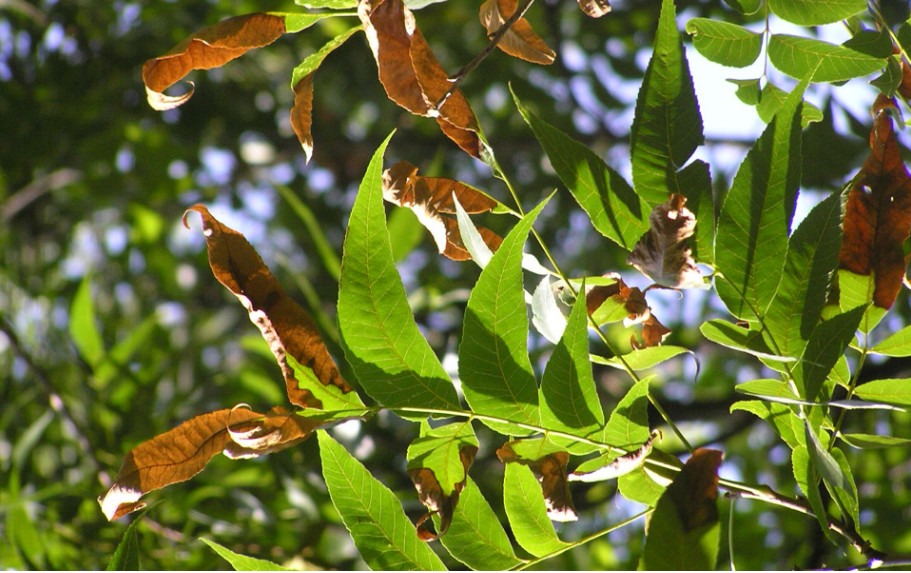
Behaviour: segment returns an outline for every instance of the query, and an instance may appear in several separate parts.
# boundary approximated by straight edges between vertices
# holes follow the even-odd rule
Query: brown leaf
[[[643,342],[639,343],[634,337],[631,337],[631,346],[635,349],[657,346],[661,345],[664,339],[671,331],[658,321],[658,320],[651,312],[648,317],[642,324],[642,336]]]
[[[222,224],[213,217],[205,206],[196,205],[187,210],[201,214],[207,244],[209,263],[215,277],[239,299],[248,312],[252,322],[260,329],[283,373],[290,402],[301,407],[321,407],[320,401],[308,390],[301,388],[286,358],[288,353],[302,365],[311,369],[321,384],[337,386],[344,394],[352,390],[342,376],[332,358],[314,322],[307,312],[288,296],[254,249],[241,233]],[[184,225],[188,224],[184,213]]]
[[[451,179],[419,176],[417,167],[405,161],[401,161],[383,172],[383,194],[385,200],[398,206],[410,208],[432,235],[440,253],[454,260],[467,260],[471,258],[463,243],[455,215],[456,211],[453,195],[457,197],[460,204],[467,213],[480,213],[489,211],[498,205],[497,201],[478,190],[463,183]],[[502,240],[497,234],[483,227],[477,227],[482,238],[493,252],[498,248]]]
[[[609,299],[613,299],[615,303],[622,304],[628,314],[624,321],[624,326],[630,326],[636,324],[642,324],[642,341],[641,343],[632,335],[630,339],[631,346],[636,349],[660,345],[671,330],[666,328],[652,313],[645,297],[645,292],[637,287],[628,287],[620,276],[612,273],[607,276],[617,281],[609,285],[601,285],[593,287],[586,292],[586,304],[589,315],[593,314]]]
[[[293,88],[294,94],[294,103],[290,113],[290,119],[292,127],[300,142],[305,153],[307,163],[312,158],[314,144],[311,130],[312,126],[313,89],[313,72],[302,78]]]
[[[545,501],[548,516],[551,520],[563,522],[576,520],[577,518],[571,494],[569,490],[567,474],[567,465],[570,453],[563,451],[552,452],[537,459],[529,459],[517,454],[513,447],[516,442],[508,442],[495,452],[502,463],[520,463],[529,467],[533,472],[541,485]]]
[[[844,231],[839,257],[839,267],[859,275],[874,275],[873,304],[881,308],[890,309],[902,287],[908,261],[903,251],[903,245],[911,230],[911,178],[902,160],[890,112],[897,112],[894,101],[880,94],[873,107],[874,124],[870,134],[871,152],[849,191],[843,227]]]
[[[685,207],[686,198],[678,194],[671,194],[668,201],[655,207],[650,216],[650,229],[640,239],[628,257],[628,263],[660,285],[674,289],[705,288],[704,280],[697,267],[687,240],[694,233],[696,222],[695,215]]]
[[[523,17],[519,17],[505,33],[497,44],[497,48],[510,55],[530,62],[545,65],[552,64],[555,58],[555,53],[533,30],[530,23]],[[490,36],[494,35],[515,12],[518,4],[518,0],[486,0],[481,6],[479,14],[480,20]]]
[[[448,92],[451,86],[448,76],[441,66],[418,28],[412,12],[405,6],[402,0],[360,0],[358,14],[364,27],[369,44],[377,62],[379,78],[389,98],[400,106],[416,115],[435,118],[445,134],[461,148],[474,157],[480,157],[481,146],[476,118],[467,100],[459,90],[453,90],[437,110],[437,104]]]
[[[722,462],[723,452],[711,449],[700,448],[695,450],[682,469],[667,488],[666,493],[673,501],[685,531],[693,530],[718,520],[717,498],[718,492],[718,470]]]
[[[587,15],[593,18],[600,18],[612,10],[608,0],[578,0],[578,3],[583,12]]]
[[[466,476],[460,481],[455,483],[453,491],[448,494],[444,491],[435,473],[432,469],[424,467],[409,469],[408,473],[415,486],[421,501],[429,511],[416,521],[416,530],[419,538],[425,541],[432,541],[445,534],[449,527],[461,492],[464,488],[467,480],[468,470],[475,458],[478,448],[472,445],[463,445],[459,450],[459,457]],[[439,531],[435,532],[431,529],[432,523],[430,517],[435,513],[440,516],[440,524]]]
[[[244,408],[224,409],[194,417],[173,429],[137,446],[128,453],[112,487],[98,499],[103,511],[110,522],[145,506],[140,500],[143,495],[166,486],[188,480],[203,470],[212,457],[221,452],[232,458],[247,458],[278,451],[296,444],[308,437],[320,422],[295,415],[278,406],[265,415]]]
[[[182,104],[192,96],[192,91],[176,98],[164,95],[164,90],[176,83],[193,70],[219,67],[253,49],[270,44],[286,32],[284,16],[261,13],[256,13],[228,19],[194,34],[176,46],[165,55],[146,61],[142,69],[142,77],[146,86],[149,103],[155,109],[169,109]]]

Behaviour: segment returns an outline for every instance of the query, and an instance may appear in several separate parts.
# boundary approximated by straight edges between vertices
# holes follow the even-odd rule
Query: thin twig
[[[488,57],[505,35],[518,20],[523,17],[525,13],[535,0],[522,0],[521,4],[518,5],[516,10],[491,37],[489,44],[467,64],[454,75],[450,77],[451,86],[435,104],[434,109],[438,111],[445,102],[457,88],[464,78],[478,66],[482,61]]]

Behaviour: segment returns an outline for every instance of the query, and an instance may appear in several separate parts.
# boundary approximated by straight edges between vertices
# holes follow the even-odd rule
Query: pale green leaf
[[[366,468],[324,431],[320,430],[318,436],[323,475],[331,498],[365,562],[373,569],[388,570],[445,570],[445,566],[429,546],[418,538],[413,524],[405,514],[396,495],[369,473]]]
[[[873,434],[855,433],[849,433],[845,434],[839,434],[839,438],[851,447],[859,449],[875,449],[893,447],[908,447],[911,443],[911,439],[891,436],[882,436]]]
[[[294,3],[301,6],[312,9],[323,9],[344,10],[356,8],[358,3],[357,0],[294,0]]]
[[[621,357],[616,357],[606,358],[596,355],[590,356],[593,362],[623,369],[627,366],[632,369],[638,371],[650,369],[670,359],[686,353],[692,354],[693,352],[681,346],[667,345],[635,349]]]
[[[338,316],[346,357],[365,391],[380,403],[390,407],[421,407],[459,410],[460,404],[453,385],[438,359],[415,323],[402,282],[394,263],[390,238],[386,225],[381,183],[382,163],[388,137],[371,160],[352,209],[345,239],[339,289]]]
[[[98,325],[93,299],[90,275],[85,276],[75,294],[70,309],[69,333],[77,349],[85,361],[92,366],[98,365],[104,359],[105,349]]]
[[[270,14],[284,18],[286,33],[297,33],[312,26],[325,18],[343,15],[355,16],[355,13],[303,13],[299,12],[295,13],[272,12]]]
[[[872,304],[875,285],[875,277],[872,273],[868,275],[860,275],[840,268],[837,272],[837,281],[839,293],[838,307],[831,306],[824,308],[824,314],[830,314],[839,310],[844,311],[861,306],[868,306],[858,328],[864,333],[868,333],[877,326],[888,310]]]
[[[646,377],[635,383],[620,401],[612,412],[602,434],[602,440],[606,443],[630,451],[635,450],[650,438],[650,430],[648,424],[648,399],[649,383],[652,377]]]
[[[911,326],[907,326],[891,335],[874,346],[869,352],[875,354],[896,357],[906,357],[911,356]]]
[[[757,108],[757,113],[762,121],[769,123],[788,98],[789,93],[781,89],[768,80],[760,93]],[[805,128],[811,123],[822,121],[824,117],[823,112],[817,107],[810,102],[804,101],[801,114],[801,125]]]
[[[820,526],[829,538],[834,542],[834,535],[829,532],[828,520],[827,515],[818,486],[819,482],[819,475],[811,461],[808,445],[802,444],[793,448],[791,459],[793,472],[797,484],[803,492]],[[801,442],[805,441],[801,437]]]
[[[783,34],[773,34],[769,42],[768,57],[777,69],[795,78],[804,78],[811,74],[813,82],[838,82],[868,75],[886,67],[886,59],[871,56],[855,50],[816,39]]]
[[[693,18],[686,23],[686,32],[693,36],[693,45],[699,53],[709,60],[723,65],[735,67],[746,67],[753,63],[758,57],[761,51],[762,43],[762,35],[732,23],[704,18]]]
[[[505,509],[514,536],[519,545],[537,558],[565,548],[570,544],[559,539],[547,514],[544,498],[541,487],[531,469],[525,465],[517,463],[508,463],[505,467],[504,483],[503,488]]]
[[[235,552],[213,541],[201,537],[200,540],[210,547],[215,552],[229,563],[235,571],[289,571],[293,570],[281,566],[267,560],[243,555]]]
[[[881,402],[901,406],[911,406],[911,379],[884,379],[868,382],[860,385],[856,387],[855,393],[858,397],[875,402]]]
[[[457,485],[466,480],[466,470],[460,458],[460,452],[465,446],[477,448],[478,442],[470,422],[462,421],[431,429],[425,422],[421,427],[421,435],[409,445],[406,455],[408,469],[425,468],[432,470],[444,494],[451,495]]]
[[[298,65],[294,69],[292,73],[291,87],[292,89],[305,77],[317,70],[328,55],[330,53],[339,47],[355,33],[361,30],[362,26],[355,26],[340,34],[330,40],[317,51],[309,55]],[[337,15],[335,14],[325,14],[323,17]]]
[[[858,13],[866,10],[867,5],[866,0],[827,0],[823,2],[819,0],[769,0],[769,8],[777,15],[783,19],[796,24],[807,26],[823,25],[846,19]]]
[[[535,219],[545,205],[546,200],[525,216],[507,236],[489,263],[483,270],[470,296],[465,314],[462,339],[459,348],[459,372],[465,397],[474,412],[537,426],[540,422],[537,384],[527,351],[528,325],[522,280],[522,250]],[[532,431],[492,422],[484,422],[495,430],[514,435],[527,435]]]
[[[513,94],[519,111],[532,130],[550,160],[551,164],[563,183],[586,213],[597,231],[627,250],[632,250],[639,238],[649,230],[648,219],[650,209],[622,177],[586,146],[571,138],[560,130],[537,117]]]

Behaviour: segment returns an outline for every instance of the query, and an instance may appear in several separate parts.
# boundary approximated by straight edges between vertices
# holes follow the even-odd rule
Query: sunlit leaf
[[[290,569],[280,566],[270,561],[239,554],[209,539],[201,538],[200,540],[211,548],[215,552],[229,563],[235,571],[290,571]]]
[[[686,199],[683,195],[672,194],[666,202],[658,205],[653,209],[649,219],[650,227],[648,232],[642,236],[628,257],[627,262],[660,285],[671,288],[682,289],[708,287],[697,267],[687,240],[694,232],[696,225],[695,215],[685,207]]]
[[[904,253],[903,245],[911,229],[911,177],[902,159],[901,151],[895,134],[891,112],[896,109],[893,101],[880,94],[873,108],[875,120],[870,135],[871,153],[850,188],[844,221],[844,236],[839,254],[839,267],[860,275],[873,275],[875,285],[872,300],[877,307],[890,309],[901,289],[908,260]]]
[[[282,370],[286,383],[286,390],[291,403],[303,407],[322,407],[306,383],[312,381],[324,386],[333,385],[345,394],[353,391],[343,378],[331,356],[313,320],[305,310],[288,296],[254,249],[242,234],[222,224],[210,214],[207,207],[196,205],[187,210],[199,213],[202,219],[210,266],[216,279],[238,298],[249,314],[250,319],[260,330]],[[286,360],[286,355],[292,355],[298,363],[311,370],[314,375],[306,380],[298,378]],[[184,214],[184,224],[188,225]]]
[[[762,44],[762,35],[732,23],[704,18],[693,18],[686,23],[686,31],[693,36],[693,44],[697,51],[709,60],[723,65],[735,67],[746,67],[753,63],[760,55]]]
[[[717,497],[718,470],[722,460],[722,452],[714,450],[697,449],[690,458],[659,500],[648,526],[645,546],[639,568],[647,570],[714,570],[718,554],[720,538],[720,525],[718,520]]]
[[[858,385],[855,391],[856,395],[866,400],[891,404],[902,406],[911,406],[911,379],[883,379],[873,381]]]
[[[850,48],[833,44],[818,39],[782,34],[772,34],[768,47],[768,58],[781,71],[795,78],[806,78],[810,73],[814,82],[836,82],[864,76],[886,67],[885,59],[868,55]]]
[[[798,368],[793,369],[795,383],[802,398],[812,401],[822,398],[819,394],[825,380],[854,337],[866,308],[862,306],[834,316],[815,326],[810,336]]]
[[[318,432],[323,475],[333,503],[350,533],[363,559],[371,568],[381,570],[446,570],[445,566],[427,544],[420,540],[411,522],[405,514],[396,495],[369,473],[367,469],[342,446],[325,432]]]
[[[541,487],[531,469],[525,465],[513,463],[506,465],[503,488],[505,510],[515,538],[519,545],[534,556],[539,557],[565,548],[568,544],[558,538],[545,509],[545,502]]]
[[[606,358],[596,355],[590,356],[593,362],[610,366],[620,369],[630,368],[637,371],[647,370],[682,354],[693,354],[692,350],[679,346],[663,345],[635,349],[623,355]]]
[[[204,468],[211,458],[221,452],[233,459],[254,457],[282,450],[306,439],[321,422],[305,419],[276,406],[265,415],[243,408],[224,409],[194,417],[173,429],[137,446],[128,453],[112,487],[98,499],[105,516],[111,521],[145,506],[139,499],[149,492],[190,479]]]
[[[873,434],[853,433],[847,433],[845,434],[839,434],[839,438],[851,447],[859,449],[873,449],[895,447],[902,447],[907,448],[911,443],[911,439],[891,436],[882,436]]]
[[[911,325],[894,333],[875,345],[870,351],[871,353],[897,357],[904,357],[911,356]]]
[[[389,141],[389,137],[374,154],[360,187],[351,214],[345,239],[339,291],[338,316],[347,359],[367,393],[384,405],[453,409],[459,409],[459,401],[451,381],[431,348],[415,323],[403,284],[393,261],[391,242],[386,224],[381,178],[383,156]]]
[[[474,214],[488,212],[498,206],[498,202],[474,187],[452,179],[437,177],[429,177],[418,175],[418,168],[406,161],[401,161],[384,171],[382,179],[383,197],[386,201],[402,207],[410,208],[432,235],[440,253],[454,260],[466,260],[471,257],[463,242],[456,216],[455,198],[466,213]],[[495,251],[503,241],[497,234],[484,227],[475,227],[490,251]]]
[[[865,0],[829,0],[822,2],[815,0],[769,0],[769,8],[777,15],[783,19],[796,24],[807,26],[827,24],[846,19],[853,15],[866,10],[867,4]]]
[[[577,519],[571,495],[568,488],[567,467],[569,453],[561,450],[546,438],[535,438],[524,440],[518,440],[507,443],[497,450],[497,457],[506,465],[519,463],[530,467],[540,484],[549,519],[563,522]]]
[[[523,17],[519,17],[504,34],[497,44],[497,48],[510,55],[530,62],[546,65],[552,64],[555,58],[555,53],[533,30],[530,23]],[[480,7],[479,17],[489,36],[496,34],[507,20],[515,13],[518,5],[518,0],[486,0]]]

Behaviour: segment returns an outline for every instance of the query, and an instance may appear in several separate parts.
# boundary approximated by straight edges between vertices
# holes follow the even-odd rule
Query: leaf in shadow
[[[687,240],[694,233],[696,225],[696,216],[685,206],[686,198],[678,194],[671,194],[668,200],[654,208],[649,218],[650,228],[641,238],[628,257],[628,263],[660,285],[676,289],[703,288],[707,286],[697,267]]]

